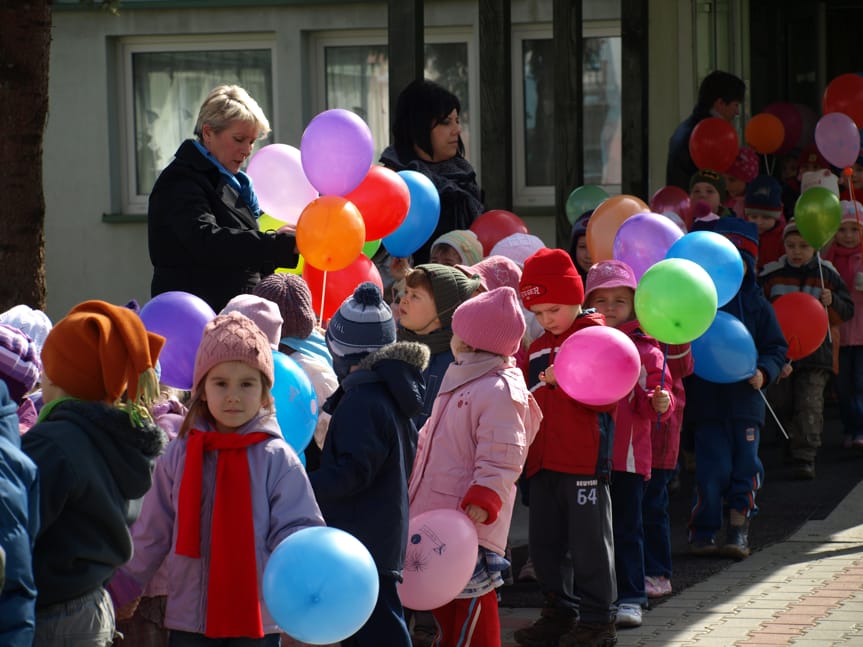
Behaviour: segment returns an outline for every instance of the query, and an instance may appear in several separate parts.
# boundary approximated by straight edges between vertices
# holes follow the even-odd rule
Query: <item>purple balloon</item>
[[[374,141],[368,125],[355,113],[342,109],[331,109],[318,114],[305,129],[300,144],[302,167],[311,185],[323,195],[346,195],[360,184],[367,174],[372,164],[374,153]]]
[[[815,128],[815,140],[817,148],[828,162],[837,167],[844,168],[852,166],[856,160],[860,149],[860,134],[854,122],[848,115],[838,112],[833,112],[822,116],[818,121]]]
[[[247,172],[254,183],[254,189],[264,212],[276,219],[295,226],[300,215],[307,205],[318,197],[318,193],[305,176],[302,166],[300,152],[297,148],[284,144],[264,145],[249,161]]]
[[[632,269],[638,281],[649,267],[664,259],[668,250],[674,242],[684,235],[677,225],[667,217],[653,213],[638,213],[625,220],[620,226],[613,243],[613,257],[628,264]]]
[[[201,297],[182,291],[170,291],[155,296],[142,307],[140,316],[147,330],[165,337],[166,342],[159,356],[161,368],[161,382],[172,387],[185,390],[192,389],[195,359],[205,325],[217,315]]]

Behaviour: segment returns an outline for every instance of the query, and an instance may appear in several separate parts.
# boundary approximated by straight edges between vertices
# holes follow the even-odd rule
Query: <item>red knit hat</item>
[[[555,248],[542,248],[526,259],[519,287],[520,294],[522,301],[527,308],[537,304],[582,305],[584,298],[584,289],[582,281],[568,253],[563,250]]]
[[[453,315],[452,324],[453,332],[467,344],[476,349],[504,356],[513,355],[518,349],[527,327],[514,288],[504,286],[489,291],[467,300],[458,307]]]
[[[44,370],[50,380],[71,396],[92,401],[116,402],[128,390],[128,400],[147,405],[144,400],[156,395],[158,385],[153,368],[166,338],[147,331],[138,315],[127,307],[116,306],[103,301],[91,300],[77,305],[61,320],[54,325],[43,346],[42,359]]]
[[[274,363],[271,346],[264,332],[251,319],[240,313],[235,311],[219,315],[206,324],[196,355],[193,380],[193,395],[197,395],[207,374],[214,366],[227,361],[240,361],[261,371],[272,385],[274,378]]]

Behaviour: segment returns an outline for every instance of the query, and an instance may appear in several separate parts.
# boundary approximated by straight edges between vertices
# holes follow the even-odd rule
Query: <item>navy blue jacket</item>
[[[37,467],[20,449],[19,421],[16,413],[18,405],[10,400],[5,382],[0,379],[0,546],[5,552],[6,563],[5,580],[0,597],[0,645],[15,647],[31,647],[35,632],[35,606],[37,594],[32,562],[33,547],[39,524],[39,510]]]
[[[691,114],[676,128],[669,141],[666,174],[666,186],[677,186],[689,193],[691,179],[697,170],[696,166],[692,160],[689,150],[689,142],[692,132],[697,124],[704,119],[710,116],[710,113],[696,106]]]
[[[308,475],[326,523],[349,533],[361,541],[370,552],[381,575],[399,577],[403,565],[408,529],[408,506],[407,483],[416,453],[417,430],[412,419],[422,408],[424,389],[421,373],[429,359],[428,347],[418,343],[396,342],[368,356],[341,382],[340,387],[325,403],[324,410],[332,415],[322,453],[320,467]]]
[[[776,380],[786,360],[787,344],[772,307],[756,280],[755,261],[751,255],[745,252],[741,254],[748,267],[741,286],[736,296],[720,309],[740,319],[752,335],[758,354],[757,365],[766,375],[764,389]],[[754,422],[760,425],[764,423],[766,409],[762,395],[745,380],[729,384],[720,384],[707,381],[695,375],[685,378],[686,397],[685,414],[687,422],[695,422],[734,419]]]
[[[298,260],[293,235],[259,232],[256,217],[242,201],[213,164],[201,154],[192,140],[187,140],[178,149],[173,160],[160,174],[150,194],[148,213],[148,243],[153,270],[151,297],[169,291],[185,291],[200,297],[218,313],[233,296],[251,292],[262,274],[271,274],[276,267],[294,267]]]

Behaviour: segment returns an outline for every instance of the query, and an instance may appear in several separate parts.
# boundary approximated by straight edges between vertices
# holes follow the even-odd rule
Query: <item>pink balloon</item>
[[[311,184],[323,195],[345,195],[357,187],[367,175],[372,164],[374,153],[374,141],[368,125],[356,113],[343,109],[331,109],[320,113],[310,122],[303,133],[300,146],[302,166]]]
[[[249,161],[247,172],[253,182],[253,186],[261,207],[265,213],[288,224],[295,225],[304,208],[313,200],[318,197],[318,192],[307,179],[302,167],[300,150],[285,144],[271,144],[259,149]]]
[[[837,167],[843,168],[852,166],[856,160],[860,149],[860,134],[855,123],[848,115],[838,112],[833,112],[823,115],[817,122],[815,129],[815,140],[817,148],[828,162]]]
[[[615,328],[604,326],[592,326],[575,332],[563,342],[554,362],[554,372],[557,383],[571,398],[588,405],[602,406],[614,403],[627,396],[636,385],[641,369],[640,357],[633,341],[624,333]]]
[[[801,118],[801,134],[795,148],[802,150],[808,147],[813,142],[815,126],[818,120],[818,116],[812,108],[803,104],[794,104]]]
[[[764,108],[762,112],[774,115],[781,121],[785,131],[783,141],[779,148],[774,152],[777,154],[785,154],[791,151],[798,143],[801,137],[802,123],[801,115],[794,104],[787,102],[774,102]]]
[[[478,539],[475,525],[464,513],[455,509],[437,509],[424,512],[412,518],[409,523],[408,540],[403,571],[403,580],[398,586],[398,593],[404,607],[416,610],[428,610],[440,607],[454,599],[464,588],[472,576],[478,553]]]
[[[682,237],[683,233],[677,225],[667,217],[654,213],[640,213],[632,216],[623,222],[615,236],[613,244],[613,257],[628,264],[632,269],[637,280],[654,264],[664,259],[668,250],[675,241]]]

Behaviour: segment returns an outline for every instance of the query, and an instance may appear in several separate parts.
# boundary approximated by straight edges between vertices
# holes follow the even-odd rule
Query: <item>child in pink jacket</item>
[[[433,509],[452,508],[463,510],[477,525],[479,544],[476,569],[465,590],[448,604],[433,611],[438,628],[436,646],[455,647],[465,637],[473,647],[499,647],[501,643],[496,590],[502,583],[501,571],[508,566],[504,555],[516,493],[516,482],[522,470],[528,449],[538,430],[542,415],[512,357],[518,348],[525,331],[525,323],[515,290],[509,287],[500,287],[470,299],[457,308],[452,319],[453,336],[451,346],[455,359],[446,371],[430,417],[420,431],[417,452],[409,485],[410,517]]]
[[[651,476],[652,446],[651,430],[657,423],[670,417],[674,409],[670,372],[665,364],[658,342],[640,329],[634,308],[634,295],[637,283],[633,270],[624,261],[606,260],[595,264],[589,269],[584,303],[604,315],[608,326],[612,326],[627,334],[635,344],[641,360],[640,376],[632,392],[618,403],[615,421],[612,462],[611,492],[615,561],[618,595],[617,627],[633,627],[642,625],[641,610],[646,604],[644,553],[644,531],[642,521],[642,505],[645,483]]]

